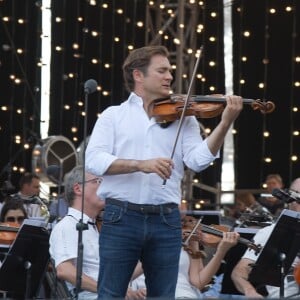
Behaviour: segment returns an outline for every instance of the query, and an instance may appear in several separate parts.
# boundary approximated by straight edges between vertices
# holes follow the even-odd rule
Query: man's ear
[[[144,76],[144,75],[140,70],[136,69],[134,69],[132,75],[133,73],[133,77],[136,82],[141,82],[143,80]]]
[[[73,186],[73,190],[76,195],[77,193],[77,195],[82,193],[82,187],[79,183],[75,183]]]

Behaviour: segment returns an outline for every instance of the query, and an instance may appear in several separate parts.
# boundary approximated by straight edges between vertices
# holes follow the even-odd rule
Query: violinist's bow
[[[184,106],[179,121],[176,135],[172,151],[170,158],[173,159],[174,156],[177,143],[180,132],[188,105],[188,102],[191,95],[192,88],[196,74],[197,69],[199,64],[203,49],[203,46],[201,46],[198,52],[198,56],[194,67],[193,72],[186,97],[184,104]],[[166,178],[163,182],[163,187],[164,187],[166,183]]]
[[[184,246],[188,246],[190,240],[193,235],[202,221],[203,217],[201,217],[201,219],[200,217],[190,233],[189,232],[189,236],[186,239],[182,244]]]

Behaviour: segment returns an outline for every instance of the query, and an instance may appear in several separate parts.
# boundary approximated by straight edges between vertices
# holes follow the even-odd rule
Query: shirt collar
[[[132,91],[129,97],[128,96],[128,101],[133,103],[137,103],[138,104],[143,105],[143,99],[139,96],[137,95],[133,92]]]
[[[78,210],[72,207],[69,207],[68,210],[68,215],[70,215],[74,217],[75,219],[79,221],[81,219],[82,215],[81,211]],[[94,222],[94,220],[93,220],[85,214],[83,214],[83,223],[92,222]]]

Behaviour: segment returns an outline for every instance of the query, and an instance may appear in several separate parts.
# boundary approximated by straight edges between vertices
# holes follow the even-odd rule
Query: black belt
[[[173,210],[174,208],[178,208],[178,204],[174,203],[168,203],[159,205],[145,204],[139,204],[133,203],[126,201],[122,201],[112,198],[107,198],[106,200],[106,204],[110,204],[119,206],[127,209],[130,210],[136,211],[147,214],[159,214],[162,212],[165,214],[170,214]]]

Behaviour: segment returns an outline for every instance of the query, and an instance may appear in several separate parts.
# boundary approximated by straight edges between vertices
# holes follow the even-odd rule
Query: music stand
[[[219,225],[220,223],[221,213],[220,211],[208,210],[200,210],[202,211],[194,210],[184,210],[186,211],[181,211],[181,214],[189,216],[192,216],[198,219],[198,218],[202,218],[201,224],[202,223],[206,225],[210,225],[214,224],[215,225]]]
[[[257,260],[252,269],[249,275],[249,281],[255,286],[264,285],[268,285],[280,287],[280,297],[284,297],[284,278],[287,274],[300,248],[300,228],[299,224],[300,220],[300,213],[290,210],[284,209],[277,220],[272,232],[263,248],[259,254]]]
[[[35,297],[39,291],[42,281],[49,259],[49,233],[45,227],[45,223],[37,220],[33,220],[25,219],[13,243],[4,260],[0,269],[0,290],[2,290],[12,294],[14,298],[18,298],[27,299]]]

